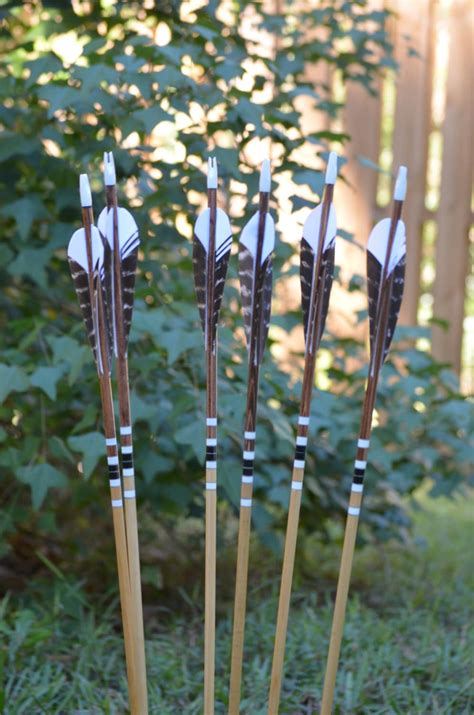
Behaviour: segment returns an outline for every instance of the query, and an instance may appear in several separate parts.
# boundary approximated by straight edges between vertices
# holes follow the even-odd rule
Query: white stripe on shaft
[[[123,436],[127,436],[132,434],[132,428],[129,424],[129,426],[121,426],[120,429],[120,434]]]
[[[122,499],[112,499],[111,502],[113,508],[119,508],[123,506],[123,504]]]
[[[240,504],[243,507],[251,507],[252,503],[252,499],[241,499]]]
[[[348,512],[349,515],[354,516],[358,516],[360,513],[360,508],[356,507],[349,507]]]
[[[134,475],[134,468],[126,468],[122,470],[124,478],[125,477],[133,477]]]
[[[351,491],[354,492],[359,492],[359,493],[363,491],[363,484],[352,484]]]
[[[244,439],[251,440],[255,440],[256,436],[256,432],[254,431],[245,431],[244,434]]]
[[[298,419],[298,424],[304,426],[308,426],[310,421],[310,418],[305,416],[301,416],[301,414]]]
[[[364,439],[360,438],[358,441],[358,445],[357,445],[359,448],[366,449],[368,448],[370,444],[370,440],[368,439]]]
[[[291,486],[292,490],[301,491],[303,487],[303,483],[298,481],[292,481]]]
[[[367,462],[366,460],[355,460],[355,468],[358,469],[362,469],[364,470],[366,468]]]
[[[308,441],[308,438],[303,436],[297,436],[297,438],[296,442],[297,446],[306,446]]]
[[[135,498],[136,497],[136,493],[135,490],[124,490],[124,497],[127,499]]]

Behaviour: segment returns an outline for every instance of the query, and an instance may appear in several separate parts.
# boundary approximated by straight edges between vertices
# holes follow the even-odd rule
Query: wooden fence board
[[[450,49],[445,118],[443,129],[443,155],[440,203],[438,214],[438,235],[436,257],[436,273],[433,293],[434,299],[434,316],[449,321],[449,329],[447,333],[439,327],[433,330],[433,354],[436,359],[450,363],[456,370],[460,371],[468,249],[468,234],[471,217],[470,205],[472,180],[473,133],[472,61],[473,11],[470,0],[454,0],[451,7],[450,26]]]
[[[404,219],[407,231],[407,267],[405,292],[400,315],[400,324],[416,325],[420,292],[420,270],[422,251],[422,229],[425,212],[425,200],[428,142],[431,123],[431,100],[433,61],[433,0],[398,0],[396,10],[399,15],[396,24],[395,50],[400,69],[396,82],[396,104],[393,143],[393,169],[396,173],[399,164],[408,166],[408,181],[409,189],[404,210]],[[415,48],[419,56],[407,56],[407,34],[409,34],[409,45]]]

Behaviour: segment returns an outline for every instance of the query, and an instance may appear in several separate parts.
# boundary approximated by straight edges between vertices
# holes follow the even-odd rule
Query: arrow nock
[[[217,161],[215,157],[210,157],[208,160],[208,165],[207,188],[210,189],[217,189],[218,181],[218,176]]]
[[[337,156],[337,152],[330,152],[327,165],[325,179],[325,183],[333,185],[336,183],[338,173]]]
[[[269,193],[271,189],[271,165],[269,159],[264,159],[262,163],[260,175],[259,187],[259,191]]]
[[[393,199],[396,201],[404,201],[405,199],[407,187],[407,166],[400,166],[397,177],[394,190]]]
[[[85,173],[80,175],[80,195],[81,205],[83,208],[92,206],[92,199],[90,186],[88,177]]]
[[[112,186],[116,184],[116,175],[114,159],[112,152],[104,152],[104,182],[106,186]]]

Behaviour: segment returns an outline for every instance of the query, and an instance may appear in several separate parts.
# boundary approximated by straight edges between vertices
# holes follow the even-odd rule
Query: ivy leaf
[[[12,366],[0,363],[0,404],[3,403],[7,396],[13,391],[22,392],[28,389],[29,383],[27,376],[23,369],[17,366]]]
[[[49,367],[43,366],[37,369],[30,377],[30,381],[33,386],[42,389],[51,400],[55,400],[57,393],[56,386],[58,381],[62,376],[64,372],[64,366]]]
[[[83,472],[85,479],[89,479],[98,462],[101,457],[105,456],[105,443],[103,434],[96,432],[90,432],[82,435],[74,436],[69,437],[67,441],[68,446],[75,452],[80,452],[83,456]]]
[[[41,506],[47,493],[50,488],[60,488],[66,486],[67,480],[63,473],[48,463],[44,463],[22,467],[16,470],[16,476],[22,482],[30,486],[32,495],[32,503],[35,510],[38,510]]]

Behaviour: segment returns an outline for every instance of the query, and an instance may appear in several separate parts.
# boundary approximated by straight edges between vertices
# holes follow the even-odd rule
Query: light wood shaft
[[[282,572],[278,608],[270,687],[268,711],[268,715],[278,715],[283,672],[285,649],[292,585],[297,539],[299,517],[301,502],[302,490],[291,489],[287,524]],[[303,470],[294,468],[292,475],[292,482],[303,482]]]
[[[348,515],[347,520],[337,590],[326,670],[323,692],[321,715],[331,715],[337,671],[345,617],[350,581],[359,517]]]
[[[204,715],[214,715],[215,667],[215,621],[216,579],[216,546],[217,470],[208,468],[208,462],[206,456],[205,523],[205,586],[204,631]],[[208,189],[208,203],[210,211],[209,242],[206,276],[206,330],[205,339],[206,361],[206,454],[208,440],[217,440],[217,346],[214,337],[214,307],[216,230],[217,212],[217,189]],[[214,489],[208,486],[214,484]]]
[[[234,604],[234,616],[232,640],[231,667],[229,698],[229,715],[238,715],[240,711],[240,702],[243,656],[245,627],[248,573],[250,534],[251,526],[251,507],[241,507],[240,511],[236,579],[236,586]]]
[[[128,558],[132,604],[135,662],[138,691],[138,715],[148,715],[148,705],[145,648],[138,530],[136,502],[135,491],[135,479],[132,467],[132,474],[124,473],[125,514]],[[113,266],[114,296],[113,317],[115,325],[117,344],[117,378],[119,405],[119,419],[121,428],[126,428],[130,433],[121,435],[121,447],[133,448],[133,437],[131,431],[132,422],[131,415],[127,351],[122,298],[122,272],[118,225],[118,211],[116,185],[107,187],[107,208],[113,211]]]
[[[215,613],[216,589],[216,490],[206,489],[205,496],[206,505],[205,526],[205,613],[204,636],[204,715],[214,715],[214,687],[215,651]],[[206,470],[206,481],[211,482],[215,481],[216,470]]]
[[[118,455],[112,389],[110,379],[108,353],[105,324],[106,324],[105,312],[100,284],[95,285],[94,280],[92,260],[91,229],[93,222],[92,207],[84,207],[82,211],[83,224],[85,231],[88,266],[90,300],[94,317],[97,343],[96,348],[98,357],[97,364],[105,438],[111,443],[106,447],[107,457],[118,461]],[[115,544],[124,639],[130,707],[133,715],[139,715],[137,682],[134,664],[135,657],[133,636],[130,580],[129,575],[122,493],[120,482],[117,486],[110,486]],[[100,361],[102,369],[98,366]],[[121,506],[113,506],[114,503]]]

